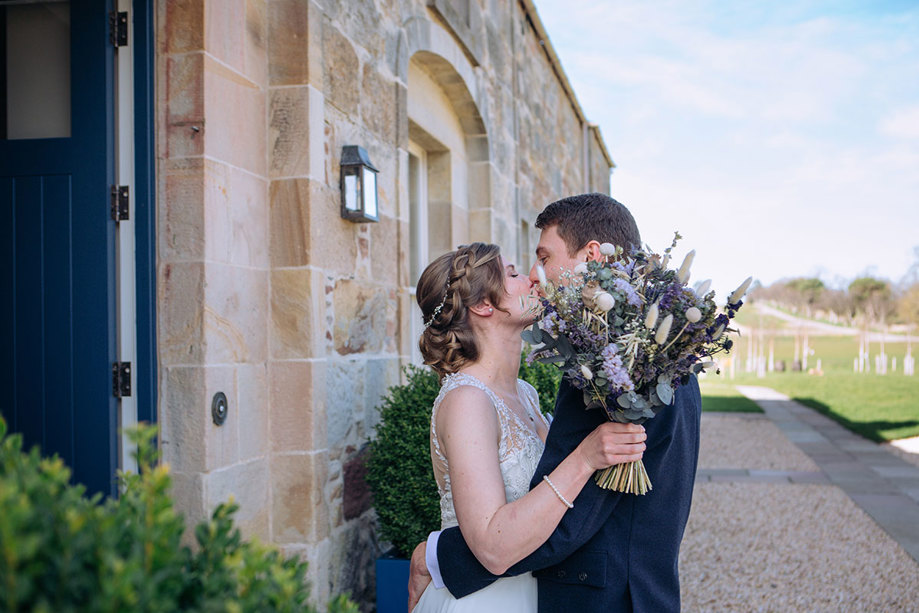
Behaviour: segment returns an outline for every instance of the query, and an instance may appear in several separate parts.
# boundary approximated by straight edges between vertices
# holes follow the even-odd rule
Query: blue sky
[[[589,120],[598,123],[617,167],[611,178],[611,193],[633,211],[646,242],[659,251],[669,244],[674,229],[684,234],[679,251],[697,250],[693,279],[714,278],[714,287],[722,294],[749,274],[767,284],[784,277],[815,275],[836,287],[865,272],[898,282],[915,260],[919,237],[919,2],[728,2],[637,0],[572,1],[536,0],[537,9]]]

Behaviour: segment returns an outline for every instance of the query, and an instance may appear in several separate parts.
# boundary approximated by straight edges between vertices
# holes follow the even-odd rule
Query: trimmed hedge
[[[136,445],[139,474],[121,473],[122,492],[118,498],[85,497],[83,486],[70,484],[70,471],[58,457],[42,458],[37,447],[24,454],[20,435],[7,435],[6,423],[0,417],[0,608],[4,611],[151,611],[239,612],[258,611],[316,611],[306,603],[310,592],[304,581],[306,564],[294,559],[285,559],[271,547],[243,540],[232,519],[239,506],[231,502],[218,506],[211,518],[195,528],[196,550],[180,545],[185,525],[169,497],[170,479],[167,466],[157,465],[158,455],[152,443],[157,431],[154,426],[143,426],[128,434]],[[342,595],[329,604],[329,612],[354,613],[358,608]]]

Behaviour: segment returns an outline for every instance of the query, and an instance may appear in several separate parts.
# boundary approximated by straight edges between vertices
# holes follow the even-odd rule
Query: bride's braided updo
[[[504,271],[501,264],[499,246],[479,242],[461,246],[457,250],[444,254],[432,262],[422,274],[417,285],[416,298],[422,312],[425,327],[419,343],[424,362],[429,365],[441,376],[457,372],[463,365],[478,359],[478,349],[469,320],[469,309],[487,300],[497,309],[504,295]]]

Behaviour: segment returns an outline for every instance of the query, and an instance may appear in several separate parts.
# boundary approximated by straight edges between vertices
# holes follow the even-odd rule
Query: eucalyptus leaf
[[[533,330],[527,329],[521,332],[521,338],[527,343],[534,346],[542,344],[542,340],[536,337],[536,334]]]
[[[617,399],[617,403],[622,407],[626,409],[630,408],[632,404],[628,394],[621,394]]]
[[[664,404],[668,405],[672,404],[674,391],[672,387],[667,383],[658,383],[655,389],[657,395]]]

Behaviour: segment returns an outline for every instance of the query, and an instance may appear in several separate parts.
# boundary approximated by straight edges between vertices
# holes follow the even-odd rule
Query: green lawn
[[[797,401],[833,418],[849,429],[871,440],[880,442],[919,435],[919,376],[859,374],[840,372],[831,372],[821,376],[811,376],[801,373],[772,373],[761,379],[751,375],[737,376],[732,383],[769,387],[787,395]]]
[[[869,346],[872,373],[853,373],[853,361],[858,353],[859,346],[857,338],[832,336],[821,337],[811,336],[808,340],[813,353],[808,358],[808,368],[815,368],[819,358],[824,375],[820,376],[791,371],[767,373],[765,378],[757,378],[755,374],[742,372],[748,353],[749,338],[736,338],[733,354],[737,372],[734,379],[729,379],[728,360],[720,356],[723,369],[721,377],[707,377],[703,387],[703,395],[716,380],[723,385],[757,385],[772,388],[835,419],[851,430],[872,440],[883,441],[919,435],[919,375],[904,376],[902,367],[907,348],[906,343],[886,343],[884,349],[889,358],[897,357],[896,371],[889,365],[889,373],[884,376],[874,374],[874,357],[881,348],[877,342]],[[776,336],[772,340],[775,361],[784,360],[789,370],[793,361],[795,340],[794,336]],[[770,343],[768,337],[761,343],[767,357]],[[919,357],[919,343],[913,346],[913,357]]]
[[[708,412],[763,412],[756,404],[738,392],[733,384],[724,383],[717,378],[709,376],[700,382],[702,397],[702,410]]]

